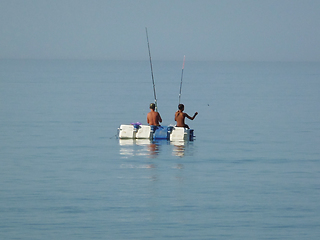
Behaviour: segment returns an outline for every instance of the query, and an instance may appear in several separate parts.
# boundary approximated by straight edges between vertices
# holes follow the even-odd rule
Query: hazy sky
[[[62,58],[138,60],[148,60],[148,54],[145,27],[148,27],[149,38],[152,56],[153,60],[182,60],[184,54],[188,60],[232,60],[249,61],[253,60],[266,61],[320,61],[320,0],[180,0],[27,0],[0,0],[0,58]]]

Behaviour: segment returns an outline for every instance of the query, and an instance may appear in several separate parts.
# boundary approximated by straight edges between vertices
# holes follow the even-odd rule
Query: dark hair
[[[182,111],[183,109],[184,111],[184,105],[183,104],[179,104],[178,107],[178,109]]]
[[[155,109],[155,104],[153,103],[150,104],[150,109],[156,110]]]

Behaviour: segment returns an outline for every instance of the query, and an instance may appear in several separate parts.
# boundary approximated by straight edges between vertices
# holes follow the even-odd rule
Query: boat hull
[[[124,124],[119,126],[118,133],[118,137],[121,139],[146,139],[159,140],[161,139],[173,141],[194,141],[194,130],[181,127],[169,126],[152,126],[144,125]]]

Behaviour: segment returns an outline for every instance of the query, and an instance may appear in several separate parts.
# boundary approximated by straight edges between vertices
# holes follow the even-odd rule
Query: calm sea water
[[[181,144],[164,141],[121,141],[115,137],[119,125],[140,121],[145,124],[149,105],[154,98],[148,61],[116,61],[0,60],[0,239],[224,239],[320,239],[320,63],[279,63],[186,62],[182,90],[182,99],[187,113],[200,112],[195,121],[186,121],[195,131],[196,141]],[[174,124],[174,113],[177,109],[182,62],[166,62],[154,61],[154,71],[159,111],[162,116],[164,125]]]

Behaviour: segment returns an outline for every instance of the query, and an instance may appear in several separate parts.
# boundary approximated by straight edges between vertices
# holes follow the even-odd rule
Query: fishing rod
[[[180,87],[179,98],[179,105],[180,103],[181,96],[182,86],[183,74],[185,62],[185,56],[184,54],[183,63],[181,77]]]
[[[151,56],[150,48],[149,43],[148,36],[147,27],[145,28],[146,30],[146,34],[148,47],[149,55],[150,62],[151,72],[153,87],[154,94],[155,104],[155,111],[157,111],[157,100],[155,87],[155,83],[154,79],[153,70]]]

